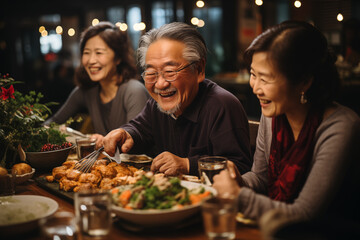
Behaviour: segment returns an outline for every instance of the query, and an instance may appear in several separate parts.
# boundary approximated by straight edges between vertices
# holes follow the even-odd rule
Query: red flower
[[[10,89],[7,89],[3,87],[1,87],[2,91],[0,94],[0,98],[2,98],[4,100],[8,99],[10,97],[14,99],[15,99],[14,94],[13,96],[14,92],[14,89],[12,84],[9,88]]]

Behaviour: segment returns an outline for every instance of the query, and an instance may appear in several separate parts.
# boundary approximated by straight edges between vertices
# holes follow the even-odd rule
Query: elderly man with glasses
[[[152,29],[141,37],[137,53],[139,63],[145,70],[141,75],[151,96],[143,110],[135,119],[117,129],[110,132],[103,140],[105,151],[113,156],[118,146],[122,152],[135,153],[144,153],[154,157],[151,168],[155,172],[160,172],[171,176],[183,174],[198,175],[197,159],[204,155],[212,155],[223,156],[234,163],[242,173],[249,171],[251,166],[248,120],[240,101],[233,95],[213,82],[205,78],[206,48],[205,42],[200,34],[195,28],[184,23],[176,22],[164,25],[158,29]]]

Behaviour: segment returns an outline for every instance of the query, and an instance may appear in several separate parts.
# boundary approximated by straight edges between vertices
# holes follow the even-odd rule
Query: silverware
[[[119,164],[121,163],[120,152],[118,147],[115,153],[114,157],[112,157],[104,151],[101,153],[103,154],[111,160],[114,161]]]
[[[69,133],[82,137],[87,138],[87,136],[79,131],[76,130],[69,127],[66,127],[66,131]]]
[[[90,171],[92,167],[96,161],[101,151],[102,152],[104,149],[104,147],[102,147],[92,152],[88,155],[80,160],[75,164],[74,169],[78,170],[85,173],[91,172]]]
[[[120,154],[119,148],[117,148],[114,158],[109,155],[104,151],[104,147],[101,147],[80,160],[75,164],[74,169],[87,173],[90,172],[91,169],[100,154],[101,153],[105,155],[107,157],[112,161],[114,161],[119,164],[121,163]]]

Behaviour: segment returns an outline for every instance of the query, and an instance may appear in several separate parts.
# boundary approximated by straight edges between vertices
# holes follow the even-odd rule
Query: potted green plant
[[[23,153],[24,151],[31,152],[40,152],[42,147],[46,144],[50,143],[51,144],[60,145],[66,142],[66,135],[62,133],[53,126],[49,127],[44,127],[43,124],[45,120],[51,112],[49,106],[57,103],[52,102],[43,104],[40,101],[43,95],[34,91],[24,94],[15,90],[14,85],[22,82],[16,81],[7,74],[0,76],[0,85],[1,89],[0,94],[0,166],[7,167],[11,167],[19,158],[19,151]]]

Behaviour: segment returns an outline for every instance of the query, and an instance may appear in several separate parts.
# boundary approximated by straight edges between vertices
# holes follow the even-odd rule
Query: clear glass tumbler
[[[204,228],[207,236],[210,240],[221,239],[226,240],[235,239],[236,235],[236,223],[237,207],[237,203],[236,199],[227,199],[215,198],[211,198],[203,202],[202,207],[202,212]]]
[[[108,234],[110,230],[112,225],[111,210],[111,196],[109,191],[101,190],[88,190],[84,191],[80,191],[75,193],[75,213],[77,222],[80,230],[84,235],[91,236],[104,236]]]

